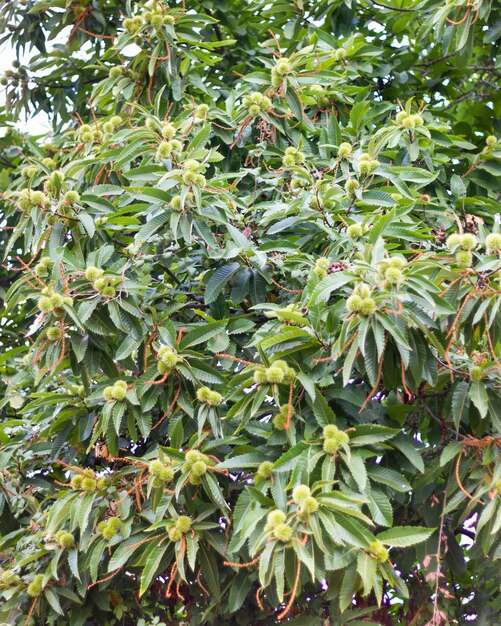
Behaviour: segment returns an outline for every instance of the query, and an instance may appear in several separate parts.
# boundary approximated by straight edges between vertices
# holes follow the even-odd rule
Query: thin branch
[[[431,626],[432,624],[437,626],[441,623],[440,612],[438,605],[440,586],[440,580],[442,561],[441,550],[444,537],[444,531],[445,513],[447,502],[447,487],[451,478],[452,472],[452,465],[444,488],[442,509],[438,531],[438,539],[437,552],[435,556],[436,560],[434,593],[433,604],[433,610],[432,619],[427,623]]]
[[[178,286],[182,286],[182,281],[178,279],[178,277],[166,266],[160,263],[159,262],[160,267],[164,270],[166,271],[166,272],[169,276]]]
[[[372,0],[373,5],[399,12],[403,12],[406,13],[410,12],[414,12],[417,10],[415,9],[411,9],[399,8],[388,5],[385,4],[378,1]]]
[[[454,52],[434,59],[428,59],[428,60],[416,65],[415,67],[428,67],[435,64],[454,56],[458,53]]]

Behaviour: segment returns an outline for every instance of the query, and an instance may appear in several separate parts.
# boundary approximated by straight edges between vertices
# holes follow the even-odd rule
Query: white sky
[[[27,120],[21,119],[16,125],[22,131],[34,135],[38,135],[50,133],[51,127],[46,113],[42,112]],[[0,49],[0,76],[4,74],[6,70],[12,69],[12,62],[16,57],[14,50],[7,41]],[[140,49],[137,45],[132,43],[121,50],[121,56],[127,58],[136,56]],[[55,39],[51,41],[52,45],[66,42],[70,26],[61,31]],[[72,54],[82,59],[89,58],[84,47],[78,51]],[[4,104],[5,100],[5,87],[0,86],[0,104]],[[27,62],[31,55],[37,54],[37,50],[33,50],[20,59],[21,62]],[[0,127],[0,133],[3,131]]]
[[[36,116],[28,120],[21,119],[16,125],[21,131],[36,135],[43,134],[51,131],[51,127],[45,113],[41,113]],[[0,75],[4,74],[7,69],[12,69],[12,63],[16,56],[12,47],[7,42],[0,47]],[[0,85],[0,102],[2,106],[5,102],[5,87]]]

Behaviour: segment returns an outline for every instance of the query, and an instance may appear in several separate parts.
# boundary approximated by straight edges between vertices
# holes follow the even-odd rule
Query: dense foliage
[[[490,0],[285,1],[215,0],[184,2],[13,0],[2,6],[1,37],[29,55],[3,77],[7,103],[1,119],[7,131],[1,139],[2,289],[0,464],[0,620],[15,625],[293,624],[302,625],[493,624],[500,612],[499,567],[501,560],[501,359],[499,182],[501,155],[493,114],[500,101],[497,56],[501,8]],[[32,138],[13,127],[12,121],[41,110],[48,113],[55,129],[52,138]]]

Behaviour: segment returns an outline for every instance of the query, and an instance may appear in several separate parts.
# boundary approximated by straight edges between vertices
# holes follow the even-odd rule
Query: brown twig
[[[181,387],[181,383],[179,380],[178,388],[174,398],[162,417],[160,419],[152,428],[152,431],[159,427],[160,425],[167,417],[170,414],[174,407],[180,394],[182,386]]]
[[[107,582],[113,578],[115,576],[122,570],[123,566],[121,566],[111,574],[110,575],[106,577],[96,581],[88,585],[87,589],[89,590],[93,587],[97,585],[102,583]]]
[[[293,398],[294,384],[294,380],[293,378],[290,382],[289,389],[288,408],[287,417],[286,421],[284,425],[284,430],[288,430],[290,426],[293,413]]]
[[[233,567],[240,569],[251,567],[257,564],[261,558],[261,554],[260,554],[256,557],[252,560],[252,561],[244,563],[239,563],[228,561],[224,561],[223,565]]]
[[[40,596],[36,596],[38,597],[35,597],[31,605],[26,619],[23,625],[23,626],[27,626],[30,620],[35,608],[39,602]]]
[[[376,382],[369,394],[360,408],[359,413],[361,413],[365,408],[376,392],[379,386],[381,377],[384,360],[384,356],[386,348],[387,342],[387,336],[385,342],[382,353],[380,358],[378,372]]]
[[[470,495],[468,491],[464,488],[460,479],[459,471],[461,458],[461,454],[459,454],[455,466],[455,476],[458,486],[461,491],[468,499],[472,500],[476,500],[476,502],[482,505],[484,504],[482,501]]]
[[[284,619],[289,613],[293,605],[296,598],[298,588],[300,580],[301,566],[301,561],[298,560],[297,570],[295,579],[293,587],[291,591],[291,595],[287,604],[283,611],[277,616],[277,619],[280,620]]]

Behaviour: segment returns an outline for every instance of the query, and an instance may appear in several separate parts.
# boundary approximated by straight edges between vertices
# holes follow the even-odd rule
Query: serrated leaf
[[[216,299],[232,276],[240,269],[240,263],[234,262],[217,269],[208,281],[205,292],[205,300],[206,304],[210,304]]]
[[[218,464],[217,467],[220,469],[228,469],[243,468],[256,467],[263,461],[267,458],[262,454],[258,452],[253,452],[234,456]]]
[[[394,547],[408,547],[426,540],[432,535],[435,529],[433,528],[429,528],[410,526],[400,527],[394,527],[378,534],[377,539],[387,545]]]
[[[240,571],[236,577],[235,577],[231,586],[228,598],[228,607],[231,614],[241,608],[249,592],[253,585],[253,581],[246,571]]]
[[[297,459],[309,446],[304,442],[300,442],[291,448],[275,461],[273,468],[275,470],[282,472],[288,471],[292,469]]]
[[[216,598],[219,598],[221,594],[220,592],[219,571],[212,552],[202,544],[200,546],[199,554],[201,569],[204,579],[209,590],[214,594]]]
[[[60,615],[65,615],[60,603],[58,597],[54,591],[47,587],[44,590],[43,594],[52,608]]]
[[[163,545],[156,547],[156,549],[150,553],[145,565],[141,574],[139,596],[141,596],[146,592],[154,577],[159,571],[162,560],[169,546],[168,542],[163,544]]]
[[[400,430],[380,425],[372,424],[362,424],[355,427],[353,431],[349,433],[350,439],[350,446],[360,446],[384,442],[395,437],[395,436],[401,432]]]
[[[329,275],[320,281],[320,282],[315,288],[311,296],[308,307],[314,304],[323,302],[328,300],[332,292],[337,290],[352,280],[352,276],[348,275],[343,272],[339,272]]]
[[[371,513],[372,518],[375,524],[382,526],[391,526],[393,523],[393,513],[391,504],[389,499],[383,492],[376,489],[371,489],[369,497],[368,507]]]
[[[362,595],[365,596],[369,594],[372,589],[377,569],[377,561],[366,552],[363,551],[358,553],[357,562],[357,571],[362,581],[363,587],[363,591]]]
[[[353,600],[353,596],[355,592],[356,584],[356,579],[357,573],[355,567],[351,566],[345,570],[339,594],[339,606],[341,613],[347,610],[349,606],[351,606]]]
[[[455,428],[458,429],[462,418],[465,405],[466,401],[469,396],[468,391],[469,391],[468,384],[464,381],[460,381],[455,388],[453,392],[451,405],[452,409],[452,414],[454,421]]]
[[[168,220],[170,215],[169,212],[165,211],[146,222],[139,231],[136,236],[136,240],[139,242],[144,242],[148,241],[150,237],[156,233]]]
[[[489,402],[487,393],[485,385],[482,381],[473,381],[470,383],[469,394],[470,398],[473,403],[478,410],[482,418],[485,418],[487,414],[489,406]]]
[[[313,338],[311,334],[306,330],[300,328],[292,327],[288,327],[287,329],[273,336],[263,340],[260,343],[260,347],[264,350],[281,343],[286,343],[292,341],[296,339],[302,340],[304,339],[309,340]]]
[[[212,131],[211,125],[210,124],[203,127],[193,138],[189,144],[186,150],[190,153],[205,145],[209,139]]]
[[[329,405],[325,397],[320,393],[318,393],[315,398],[315,401],[312,406],[313,411],[314,415],[317,420],[318,424],[323,427],[329,424],[336,424],[336,416],[334,412]]]
[[[456,441],[451,442],[444,448],[440,457],[440,466],[442,467],[446,465],[462,451],[463,447],[460,441]]]
[[[396,471],[389,468],[382,467],[379,465],[372,465],[366,468],[370,478],[380,483],[385,484],[399,492],[411,491],[411,487],[410,485],[403,475]]]
[[[184,350],[204,342],[208,340],[215,335],[219,333],[225,322],[211,322],[209,323],[205,323],[190,331],[181,339],[180,347]]]

